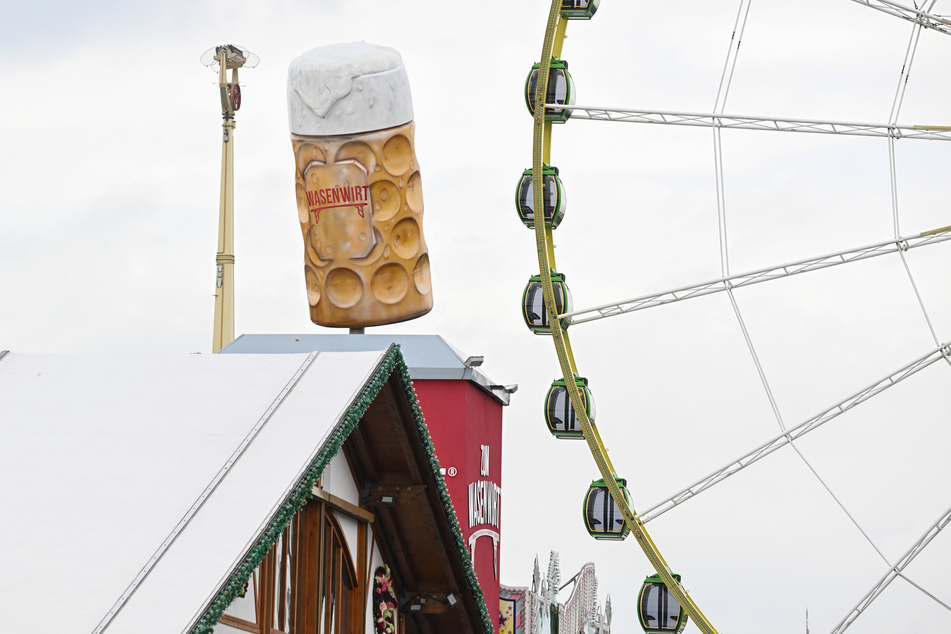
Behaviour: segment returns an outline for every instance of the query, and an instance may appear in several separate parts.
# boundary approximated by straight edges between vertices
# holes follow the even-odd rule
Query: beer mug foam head
[[[313,136],[332,136],[366,132],[399,126],[411,122],[414,116],[408,77],[399,52],[392,48],[361,42],[328,45],[314,49],[293,59],[288,71],[287,97],[290,131],[294,134]]]
[[[415,153],[413,111],[408,79],[399,53],[391,48],[362,43],[328,45],[305,53],[292,61],[288,75],[288,111],[295,166],[298,212],[304,243],[305,279],[312,322],[325,326],[360,327],[399,322],[426,314],[433,308],[428,251],[422,231],[423,201],[420,173]]]

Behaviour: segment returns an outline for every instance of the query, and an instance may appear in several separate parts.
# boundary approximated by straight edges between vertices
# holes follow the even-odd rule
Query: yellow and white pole
[[[222,158],[218,242],[216,260],[215,307],[212,352],[216,353],[222,348],[234,340],[234,199],[233,173],[234,157],[234,138],[235,120],[226,73],[228,68],[227,50],[223,47],[219,54],[219,84],[223,117]],[[232,68],[232,84],[237,84],[237,68]]]

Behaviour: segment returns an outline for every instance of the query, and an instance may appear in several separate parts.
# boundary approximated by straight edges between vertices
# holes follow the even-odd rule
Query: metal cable
[[[935,330],[926,307],[923,301],[903,250],[898,251],[911,285],[923,314],[929,330],[935,343],[939,343]]]
[[[721,270],[724,276],[729,276],[729,256],[728,252],[726,212],[723,177],[722,144],[719,127],[714,127],[714,145],[720,244]],[[734,295],[732,288],[727,287],[727,293],[755,366],[779,427],[785,434],[786,430],[781,414]],[[739,48],[752,0],[741,0],[740,12],[744,16],[734,50],[732,40],[730,51],[718,91],[715,112],[722,113],[725,106],[735,67]],[[884,561],[888,563],[887,559],[839,498],[814,468],[791,438],[789,443],[822,486]],[[888,141],[893,144],[894,140],[891,136]],[[746,10],[742,11],[744,1]]]
[[[740,0],[736,19],[718,89],[714,105],[714,114],[722,114],[725,106],[735,69],[739,51],[746,25],[752,0]],[[717,201],[719,242],[720,246],[721,274],[725,277],[729,275],[729,265],[725,197],[725,187],[723,173],[722,144],[720,127],[716,124],[713,129],[715,174]]]
[[[893,102],[888,124],[895,124],[898,118],[909,79],[912,66],[923,26],[920,22],[914,25],[907,49],[900,79]],[[896,237],[900,235],[900,219],[895,146],[895,137],[889,137],[889,168],[894,232]],[[913,274],[903,251],[899,251],[902,263],[919,305],[932,338],[937,345],[938,338],[926,306],[922,298]],[[932,0],[925,10],[930,13],[937,0]],[[951,366],[951,359],[945,359]]]

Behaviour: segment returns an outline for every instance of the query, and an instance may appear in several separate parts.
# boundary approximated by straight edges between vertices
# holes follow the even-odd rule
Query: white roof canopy
[[[84,356],[10,353],[0,359],[0,474],[0,536],[4,541],[4,575],[0,575],[0,598],[6,630],[88,634],[103,625],[107,633],[164,634],[188,631],[315,459],[323,445],[384,361],[386,350],[344,353],[156,356]]]

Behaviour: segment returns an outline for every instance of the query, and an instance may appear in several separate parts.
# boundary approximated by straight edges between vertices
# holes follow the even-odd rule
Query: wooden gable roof
[[[407,634],[435,634],[440,632],[492,634],[493,629],[472,564],[413,388],[409,372],[397,345],[389,348],[383,362],[332,434],[290,498],[209,607],[191,634],[208,634],[297,510],[306,502],[330,459],[342,449],[361,492],[361,505],[373,511],[376,538],[385,559],[392,563],[392,573],[405,605],[421,597],[428,600],[418,612],[402,608]],[[449,594],[459,602],[450,606]]]
[[[485,610],[485,603],[474,574],[445,484],[439,472],[440,468],[414,396],[405,378],[393,373],[344,444],[344,452],[361,488],[361,503],[374,511],[378,541],[385,558],[393,564],[393,574],[406,602],[426,600],[419,611],[403,610],[408,631],[421,633],[493,631]],[[450,594],[460,602],[450,606]]]

